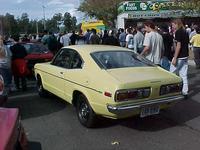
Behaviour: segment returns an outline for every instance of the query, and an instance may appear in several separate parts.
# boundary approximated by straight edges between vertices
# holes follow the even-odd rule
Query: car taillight
[[[181,83],[176,83],[176,84],[162,85],[160,88],[160,95],[164,95],[172,93],[177,93],[182,91],[182,88],[183,84]]]
[[[115,95],[115,101],[117,101],[118,102],[131,100],[138,99],[148,98],[150,95],[150,91],[151,93],[150,87],[146,88],[133,89],[125,90],[118,90]]]

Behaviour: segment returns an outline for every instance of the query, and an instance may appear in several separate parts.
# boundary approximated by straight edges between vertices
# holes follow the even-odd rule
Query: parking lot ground
[[[30,149],[39,150],[108,150],[169,150],[198,150],[200,146],[200,77],[200,70],[196,70],[193,66],[190,65],[189,72],[190,94],[188,99],[177,104],[173,107],[167,110],[163,111],[158,115],[145,118],[134,117],[122,120],[100,119],[99,123],[95,129],[88,129],[82,126],[78,121],[75,110],[71,105],[54,96],[50,96],[49,98],[40,98],[37,94],[34,81],[30,84],[33,87],[29,87],[27,92],[21,92],[12,93],[8,100],[8,107],[19,107],[22,117],[22,122],[25,128],[30,144]]]

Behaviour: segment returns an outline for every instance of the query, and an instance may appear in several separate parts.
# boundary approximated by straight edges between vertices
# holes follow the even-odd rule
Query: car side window
[[[73,56],[71,65],[71,69],[78,69],[82,68],[82,60],[80,56],[77,52],[74,51],[74,55]]]
[[[53,60],[52,65],[58,66],[61,67],[68,69],[77,69],[82,68],[82,64],[83,62],[79,54],[75,50],[69,49],[62,49],[57,55],[55,59]]]
[[[69,69],[71,68],[71,51],[65,50],[61,50],[59,54],[57,55],[52,64],[53,65]]]

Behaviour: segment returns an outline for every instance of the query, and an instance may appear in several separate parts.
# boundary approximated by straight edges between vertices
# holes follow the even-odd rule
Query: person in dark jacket
[[[105,39],[105,45],[110,45],[119,46],[119,43],[117,39],[114,35],[114,31],[112,30],[110,30],[109,33],[108,37]]]
[[[104,34],[102,38],[102,44],[105,44],[106,40],[108,37],[108,31],[106,30],[104,30]]]
[[[22,89],[24,92],[27,88],[26,79],[27,72],[28,72],[27,70],[25,58],[27,55],[27,53],[25,47],[23,46],[19,43],[18,44],[19,40],[19,36],[15,36],[14,39],[15,40],[15,44],[14,45],[10,47],[10,49],[12,53],[12,70],[14,78],[14,81],[17,89],[20,89],[20,82],[21,80]]]
[[[70,35],[71,45],[75,45],[77,40],[78,40],[78,35],[74,33],[76,32],[74,31],[73,30],[71,37]]]
[[[57,53],[58,49],[58,42],[55,36],[52,32],[49,32],[49,37],[47,39],[47,45],[49,50],[55,55]]]
[[[96,32],[97,34],[96,29],[92,29],[92,33],[90,37],[90,44],[100,44],[100,37],[96,34]]]
[[[168,26],[167,24],[163,24],[163,26],[162,24],[160,28],[161,30],[161,34],[163,39],[164,45],[164,52],[162,54],[161,66],[165,69],[169,71],[170,69],[170,64],[172,60],[174,54],[173,45],[173,37],[174,36],[170,35],[169,31]]]

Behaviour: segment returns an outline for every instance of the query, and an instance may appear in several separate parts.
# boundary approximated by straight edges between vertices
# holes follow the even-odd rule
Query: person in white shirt
[[[134,41],[134,37],[132,33],[132,29],[130,28],[128,28],[127,31],[128,35],[127,33],[126,40],[126,48],[128,48],[134,50],[134,42],[133,44]]]
[[[3,38],[0,34],[0,73],[2,76],[4,80],[5,84],[6,91],[9,92],[11,89],[12,80],[11,65],[11,53],[9,49],[4,45],[3,40]]]
[[[60,39],[60,43],[64,46],[69,46],[70,44],[70,40],[71,42],[70,37],[66,32],[65,30],[64,35],[62,35]]]
[[[159,33],[155,31],[155,26],[153,22],[151,21],[146,21],[144,24],[145,30],[146,32],[143,45],[144,45],[144,48],[140,55],[141,55],[145,57],[149,60],[153,62],[155,64],[160,65],[161,59],[161,55],[164,50],[163,38],[162,37]]]

